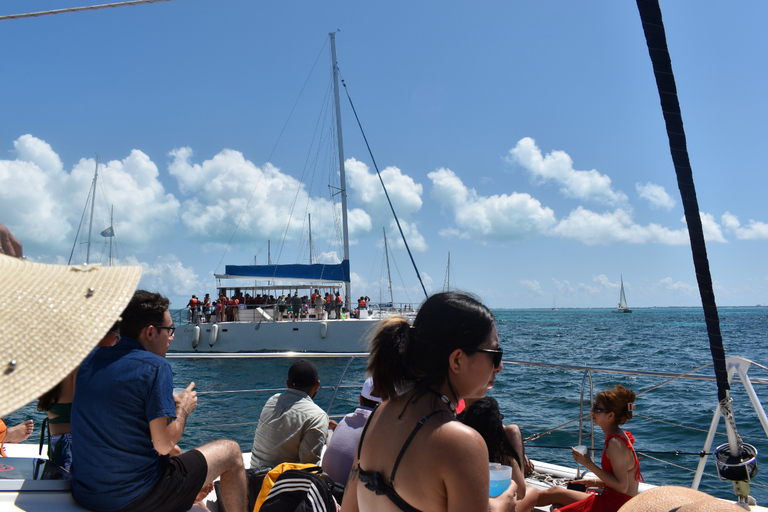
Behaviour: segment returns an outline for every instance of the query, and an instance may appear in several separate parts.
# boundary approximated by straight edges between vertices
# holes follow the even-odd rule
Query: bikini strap
[[[366,432],[375,413],[378,409],[380,403],[378,403],[373,409],[366,421],[363,431],[362,431],[358,445],[357,455],[358,459],[358,468],[359,466],[359,461],[361,453],[361,449]]]
[[[421,418],[413,430],[403,446],[395,462],[389,481],[390,486],[394,487],[395,475],[400,462],[405,452],[413,439],[420,429],[428,420],[432,416],[438,413],[448,413],[449,411],[439,409]]]

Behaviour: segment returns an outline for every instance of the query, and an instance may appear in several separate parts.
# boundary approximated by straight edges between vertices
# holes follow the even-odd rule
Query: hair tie
[[[634,403],[628,403],[627,406],[627,410],[630,412],[634,411],[636,407]]]

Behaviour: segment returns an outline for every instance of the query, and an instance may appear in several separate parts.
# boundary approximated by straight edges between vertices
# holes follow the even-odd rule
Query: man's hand
[[[179,411],[183,414],[185,419],[197,408],[197,392],[193,390],[196,384],[192,381],[187,388],[180,393],[173,396],[177,412],[177,417],[179,417]]]
[[[0,224],[0,248],[2,253],[9,256],[21,258],[23,256],[22,245],[10,232],[3,224]]]
[[[193,381],[185,390],[180,393],[173,396],[176,408],[176,418],[171,417],[163,418],[156,418],[150,422],[150,429],[153,445],[158,453],[162,455],[173,453],[176,446],[183,433],[186,423],[187,417],[197,408],[197,394],[193,389],[195,385]]]

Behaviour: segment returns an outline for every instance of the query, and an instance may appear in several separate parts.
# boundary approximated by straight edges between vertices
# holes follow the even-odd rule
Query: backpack
[[[337,512],[337,503],[334,497],[334,492],[343,494],[343,487],[337,484],[327,475],[323,473],[321,467],[315,466],[302,469],[291,469],[284,472],[279,476],[270,490],[259,512]]]

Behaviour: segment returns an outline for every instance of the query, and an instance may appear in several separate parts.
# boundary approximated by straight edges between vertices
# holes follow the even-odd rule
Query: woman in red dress
[[[602,457],[601,467],[596,465],[589,456],[573,449],[573,456],[576,461],[597,475],[598,479],[582,479],[572,481],[576,484],[602,488],[602,493],[587,493],[556,486],[540,492],[537,506],[556,504],[561,506],[560,512],[617,512],[621,506],[638,493],[638,485],[642,478],[636,453],[633,448],[634,439],[630,432],[622,430],[619,426],[631,419],[636,393],[618,384],[614,389],[602,392],[598,394],[591,412],[594,423],[601,427],[605,435],[605,446]]]

